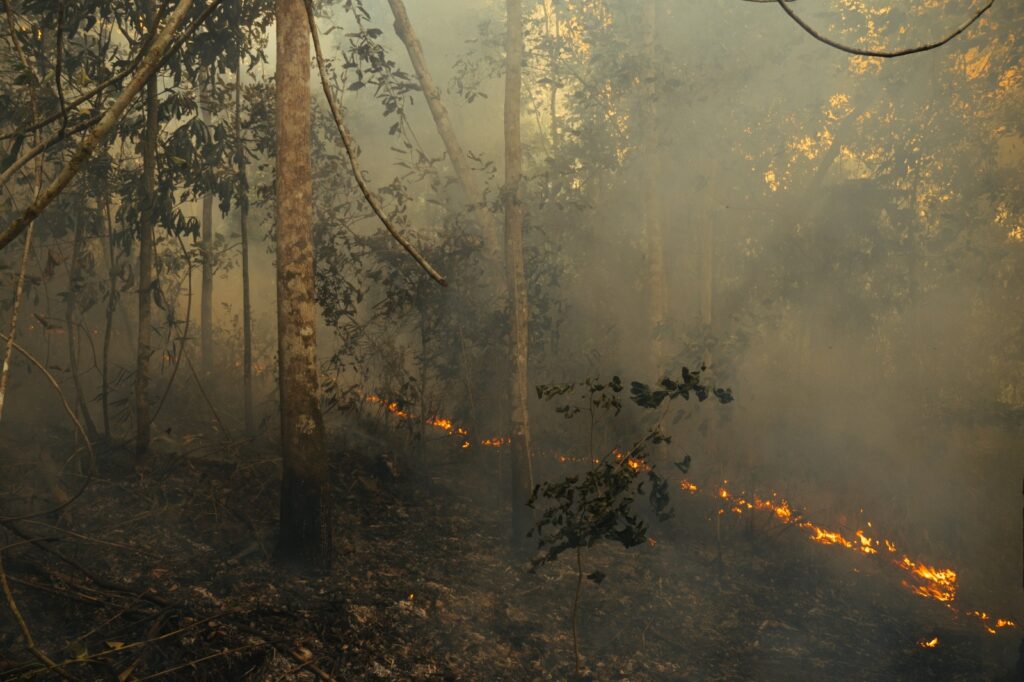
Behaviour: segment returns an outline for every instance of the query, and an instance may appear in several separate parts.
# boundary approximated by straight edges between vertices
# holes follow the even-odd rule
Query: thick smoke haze
[[[661,557],[633,571],[642,587],[685,580],[719,607],[739,589],[694,580],[756,556],[759,584],[800,592],[800,578],[775,578],[766,547],[802,547],[816,525],[839,533],[852,546],[821,548],[819,569],[830,584],[884,584],[904,594],[918,585],[901,559],[956,571],[956,599],[920,598],[928,616],[902,605],[887,613],[888,587],[872,593],[884,618],[928,622],[984,664],[984,672],[908,664],[880,628],[865,638],[877,660],[862,663],[858,679],[987,679],[1014,664],[1024,607],[1021,525],[1024,417],[1024,7],[999,0],[971,27],[943,47],[893,59],[850,54],[816,41],[773,2],[634,0],[524,0],[523,187],[531,484],[582,474],[595,457],[624,450],[656,422],[672,442],[649,446],[650,460],[669,481],[676,515],[639,547]],[[433,284],[386,234],[356,186],[312,61],[312,195],[319,375],[329,454],[341,499],[403,500],[407,488],[488,510],[452,537],[478,532],[515,511],[515,415],[505,233],[505,3],[494,0],[407,0],[408,16],[482,196],[467,196],[436,126],[387,0],[318,6],[320,38],[366,178],[402,231],[450,281],[445,290]],[[247,58],[241,80],[245,121],[255,429],[243,428],[241,217],[229,152],[183,155],[174,132],[189,127],[199,95],[198,70],[162,71],[161,196],[198,226],[205,190],[228,192],[214,202],[213,355],[199,357],[202,255],[199,235],[157,226],[158,295],[152,357],[153,451],[170,457],[219,438],[218,464],[251,455],[261,465],[280,461],[274,125],[275,26],[268,17],[260,58]],[[38,221],[16,337],[55,377],[76,414],[100,419],[104,364],[113,434],[97,448],[119,475],[148,476],[128,455],[138,333],[135,178],[141,171],[143,107],[138,101],[109,145],[116,182],[91,166]],[[46,510],[55,479],[86,474],[82,446],[46,376],[16,356],[0,425],[0,449],[28,498],[0,504],[10,517]],[[787,4],[820,33],[862,50],[896,49],[936,41],[963,24],[983,6],[975,1],[807,0]],[[795,667],[758,654],[775,635],[794,651],[813,651],[822,639],[807,628],[788,636],[771,613],[751,624],[739,673],[712,655],[660,673],[652,666],[613,678],[614,663],[591,679],[784,679]],[[630,381],[653,385],[685,366],[735,400],[678,401],[652,412],[628,400]],[[582,381],[623,379],[622,411],[556,411],[581,389],[550,400],[541,387]],[[219,64],[206,103],[227,140],[233,135],[234,63]],[[20,240],[0,252],[5,335],[22,251]],[[361,530],[336,527],[334,544],[355,554],[376,520],[348,508],[337,513]],[[0,228],[10,222],[34,195],[28,166],[0,202]],[[634,647],[636,638],[583,622],[596,652]],[[5,41],[0,49],[5,107],[17,105],[16,56]],[[250,521],[268,565],[277,499]],[[71,273],[76,214],[90,230],[80,250],[84,272]],[[600,546],[587,549],[615,583],[614,562],[635,562]],[[800,519],[737,501],[784,498]],[[567,669],[508,673],[507,679],[565,679]],[[570,599],[577,570],[567,554],[556,564]],[[70,151],[57,145],[41,173],[51,178]],[[496,629],[516,652],[516,615]],[[462,647],[460,636],[446,631],[435,652]],[[2,115],[0,131],[13,132],[28,115]],[[76,383],[66,335],[78,328]],[[393,679],[427,678],[395,663]],[[31,2],[12,2],[18,16],[35,17]],[[77,292],[76,324],[65,311],[70,291]],[[189,179],[206,165],[221,181]],[[493,573],[473,579],[500,595]],[[113,300],[106,286],[112,269],[120,284]],[[990,637],[996,617],[1016,621]],[[680,632],[704,628],[692,613]],[[805,561],[792,553],[780,573]]]

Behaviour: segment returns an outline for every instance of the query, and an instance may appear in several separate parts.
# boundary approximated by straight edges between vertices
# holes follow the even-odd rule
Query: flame
[[[685,479],[680,481],[680,489],[691,494],[696,494],[699,489],[697,485]]]
[[[923,648],[936,648],[939,643],[939,638],[940,637],[936,636],[928,640],[922,640],[918,642],[919,646]]]
[[[727,490],[727,480],[717,488],[716,496],[720,501],[719,515],[729,511],[740,515],[752,510],[769,511],[785,525],[794,525],[809,531],[808,539],[819,544],[839,547],[867,555],[878,555],[882,547],[894,557],[888,562],[908,575],[900,584],[915,594],[943,604],[956,613],[980,620],[986,631],[993,635],[1001,628],[1013,628],[1017,625],[1013,620],[1002,618],[992,619],[987,613],[978,611],[959,612],[953,605],[957,595],[958,572],[951,568],[941,568],[914,560],[907,555],[899,553],[895,543],[886,538],[876,539],[869,536],[861,529],[855,531],[853,540],[839,531],[821,526],[795,513],[788,501],[773,491],[767,499],[754,495],[751,501]],[[680,484],[681,490],[693,493],[697,492],[698,486],[684,479]],[[932,648],[938,644],[937,636],[928,648]],[[874,526],[866,521],[866,526],[874,531]]]

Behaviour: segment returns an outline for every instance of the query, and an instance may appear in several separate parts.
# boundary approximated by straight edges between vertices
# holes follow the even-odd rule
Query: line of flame
[[[716,491],[716,496],[723,502],[718,513],[723,514],[728,510],[739,515],[752,510],[763,510],[771,513],[784,524],[792,524],[810,531],[809,540],[824,545],[834,545],[867,555],[876,555],[883,549],[890,555],[894,555],[890,562],[895,567],[909,574],[910,580],[900,581],[905,588],[920,596],[942,603],[955,613],[978,620],[990,634],[996,634],[999,629],[1017,627],[1012,619],[1000,618],[992,619],[987,613],[978,611],[960,611],[953,606],[957,593],[957,572],[951,568],[938,568],[912,559],[907,555],[898,553],[895,543],[888,539],[877,540],[870,537],[861,529],[855,530],[854,539],[850,539],[841,532],[822,527],[795,513],[789,502],[774,491],[768,499],[754,495],[751,500],[731,493],[725,488],[727,480]],[[694,495],[701,489],[695,484],[685,479],[680,482],[680,490]],[[934,644],[928,645],[929,649],[937,644],[937,637]]]

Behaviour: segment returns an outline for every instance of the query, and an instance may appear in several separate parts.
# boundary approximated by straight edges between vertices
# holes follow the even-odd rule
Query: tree
[[[276,198],[276,251],[279,390],[283,471],[277,556],[280,561],[306,568],[330,568],[332,555],[331,490],[320,403],[317,354],[312,219],[311,121],[309,81],[310,36],[304,0],[276,0],[276,131],[277,135]]]
[[[507,0],[505,99],[504,106],[505,170],[504,196],[506,268],[511,316],[510,343],[510,407],[512,478],[512,521],[513,543],[519,544],[531,527],[532,513],[527,504],[533,484],[528,403],[528,305],[523,238],[524,211],[523,207],[521,117],[523,42],[522,0]]]
[[[140,461],[146,454],[149,448],[151,419],[147,391],[149,384],[149,365],[151,350],[152,327],[151,318],[154,284],[153,274],[154,232],[156,221],[156,156],[159,132],[159,113],[157,71],[155,70],[146,83],[145,102],[145,129],[142,143],[143,161],[142,192],[144,205],[141,213],[142,219],[139,226],[138,327],[134,397],[136,424],[135,456]],[[150,0],[146,6],[146,20],[152,31],[156,32],[157,14],[154,0]]]

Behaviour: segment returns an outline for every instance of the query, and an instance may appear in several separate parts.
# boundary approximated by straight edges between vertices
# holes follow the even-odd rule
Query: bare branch
[[[404,238],[384,212],[379,199],[365,181],[358,163],[355,144],[344,122],[338,105],[331,89],[320,44],[319,36],[310,0],[304,0],[321,83],[336,125],[342,139],[356,181],[362,193],[378,218],[391,235],[402,247],[427,273],[433,279],[443,286],[447,286],[446,280],[417,250],[408,240]]]
[[[847,46],[837,42],[820,34],[796,14],[787,4],[788,0],[776,0],[777,4],[785,11],[787,15],[810,35],[820,42],[847,53],[862,56],[885,58],[893,58],[928,51],[943,46],[955,38],[972,25],[991,8],[996,0],[990,0],[965,23],[941,40],[909,48],[891,51],[861,49]]]

